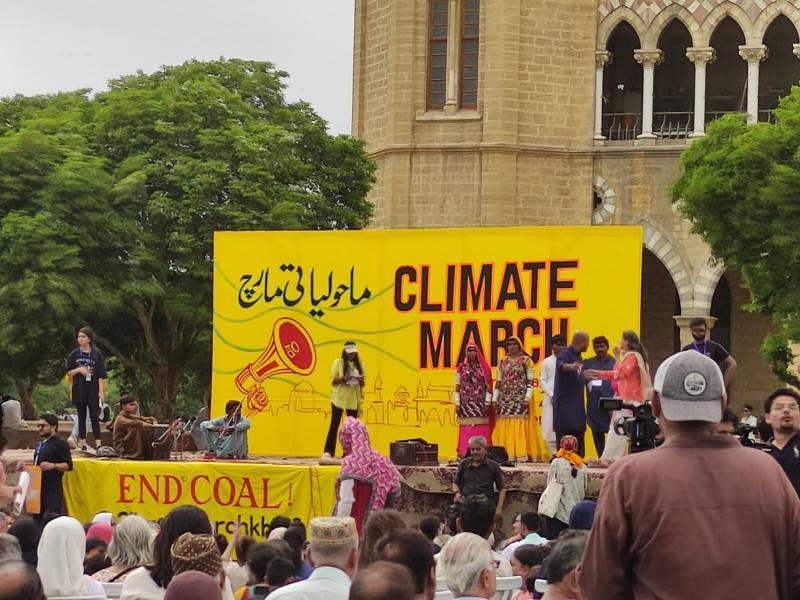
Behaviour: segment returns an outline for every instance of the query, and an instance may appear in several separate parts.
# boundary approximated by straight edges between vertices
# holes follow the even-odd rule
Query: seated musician
[[[114,420],[112,444],[116,452],[123,458],[138,459],[147,459],[151,457],[152,428],[157,422],[154,417],[144,417],[138,414],[138,404],[136,398],[128,393],[121,397],[120,404],[120,411]]]
[[[249,420],[241,415],[241,403],[234,400],[226,403],[226,416],[202,422],[200,426],[206,443],[206,458],[246,458],[248,452],[246,431],[250,426]]]

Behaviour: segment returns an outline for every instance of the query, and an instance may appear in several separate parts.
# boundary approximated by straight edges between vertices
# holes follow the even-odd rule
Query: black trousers
[[[332,404],[331,419],[324,449],[324,451],[330,454],[331,456],[335,456],[336,443],[338,430],[344,410]],[[358,411],[348,409],[346,412],[347,416],[357,417]]]
[[[561,532],[569,528],[569,525],[553,517],[545,517],[545,532],[544,536],[549,540],[556,540]]]
[[[592,431],[593,438],[598,457],[602,456],[605,446],[605,438],[606,434],[601,432]]]
[[[77,404],[78,418],[79,439],[85,440],[86,436],[86,424],[87,408],[89,413],[89,417],[91,421],[92,430],[97,444],[101,439],[101,435],[99,415],[99,404]]]
[[[560,447],[560,442],[562,437],[567,435],[571,435],[577,438],[578,442],[578,448],[577,452],[579,456],[584,457],[585,455],[585,448],[584,431],[565,430],[563,431],[557,431],[556,434],[557,439],[556,440],[557,447],[561,448]]]

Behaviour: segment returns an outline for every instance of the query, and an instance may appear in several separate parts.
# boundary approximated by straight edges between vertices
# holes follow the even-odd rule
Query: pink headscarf
[[[493,380],[491,368],[485,358],[479,346],[473,342],[467,343],[466,349],[474,348],[477,355],[477,360],[483,372],[485,381],[487,385],[487,391],[491,392],[493,388]],[[465,352],[465,357],[461,364],[463,365],[467,365],[469,361]]]
[[[113,533],[113,527],[106,523],[95,523],[89,527],[86,533],[86,539],[94,538],[99,539],[105,542],[107,547],[111,540]]]
[[[398,488],[400,479],[399,474],[390,460],[371,448],[368,433],[364,424],[356,418],[347,417],[339,435],[344,454],[341,465],[340,477],[346,478],[350,477],[369,481],[373,483],[373,496],[372,509],[381,509],[385,507],[387,496]]]

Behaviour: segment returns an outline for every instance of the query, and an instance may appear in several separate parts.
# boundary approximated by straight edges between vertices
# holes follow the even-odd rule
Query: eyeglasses
[[[48,426],[48,424],[37,424],[37,428],[40,429],[42,429]]]
[[[786,410],[791,411],[796,411],[800,410],[800,406],[796,402],[791,404],[773,404],[770,411],[782,411]]]

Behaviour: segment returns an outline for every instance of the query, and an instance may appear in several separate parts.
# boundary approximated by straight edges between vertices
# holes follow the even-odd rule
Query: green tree
[[[47,100],[15,98],[0,104],[0,119],[5,118],[7,144],[39,142],[53,174],[51,193],[13,192],[5,202],[0,191],[0,214],[11,220],[20,209],[30,235],[28,256],[52,239],[59,260],[29,269],[31,281],[44,278],[49,284],[42,304],[60,317],[62,335],[73,335],[74,326],[89,322],[99,333],[98,344],[117,359],[123,385],[152,390],[154,413],[163,419],[171,416],[181,382],[190,382],[195,390],[209,387],[213,231],[230,230],[361,228],[368,222],[372,207],[365,198],[373,179],[374,165],[367,159],[361,142],[350,137],[328,135],[325,122],[305,103],[288,104],[283,97],[283,74],[266,62],[222,60],[210,62],[193,61],[148,75],[140,73],[110,82],[110,89],[77,106],[67,95]],[[60,192],[64,165],[85,170],[68,179],[88,193],[74,198]],[[14,257],[23,240],[7,249],[0,242],[0,269]],[[4,167],[0,147],[0,185],[16,176]],[[12,284],[11,277],[0,280],[0,301],[5,288]],[[43,185],[30,166],[31,187]],[[66,105],[64,121],[59,127],[58,106]],[[28,268],[18,263],[18,273]]]
[[[776,331],[765,337],[762,352],[779,378],[796,385],[800,382],[790,368],[792,357],[790,340],[800,340],[800,248],[797,235],[797,224],[800,219],[800,88],[795,87],[776,110],[776,123],[747,125],[743,116],[729,115],[712,123],[705,137],[693,143],[683,154],[680,162],[681,172],[673,187],[673,198],[680,201],[681,212],[693,223],[693,230],[705,239],[716,258],[741,271],[751,296],[750,308],[772,316]]]

